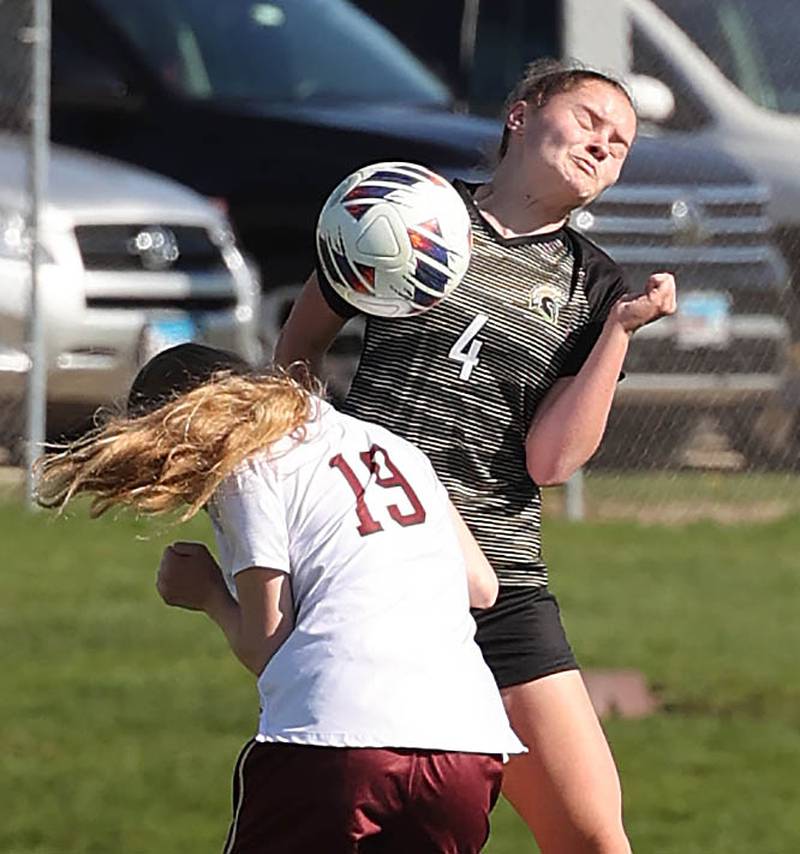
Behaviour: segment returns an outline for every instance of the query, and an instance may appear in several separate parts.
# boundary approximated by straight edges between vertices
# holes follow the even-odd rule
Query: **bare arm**
[[[498,593],[498,581],[495,573],[466,524],[454,505],[450,501],[449,505],[451,517],[457,534],[466,565],[470,604],[474,608],[487,608],[494,604]]]
[[[289,316],[279,335],[274,354],[275,364],[287,367],[298,361],[306,362],[313,375],[320,377],[324,355],[346,321],[331,309],[323,296],[319,286],[316,271],[309,277],[293,306]]]
[[[158,572],[157,589],[166,603],[173,606],[205,612],[221,629],[235,655],[253,673],[258,676],[294,627],[294,612],[289,577],[284,572],[258,567],[243,570],[235,576],[239,603],[230,595],[224,581],[219,566],[203,544],[178,542],[165,549]]]
[[[533,480],[542,487],[562,483],[587,462],[597,449],[604,433],[616,386],[628,346],[628,334],[618,326],[607,323],[586,362],[576,377],[558,379],[540,405],[526,439],[526,455],[528,472]]]
[[[526,456],[528,472],[537,485],[546,486],[562,483],[589,460],[597,449],[604,433],[618,379],[628,347],[630,335],[638,328],[663,316],[674,313],[676,307],[674,278],[669,274],[656,274],[648,281],[644,293],[636,297],[623,298],[613,307],[589,356],[577,375],[557,381],[540,404],[526,439]]]

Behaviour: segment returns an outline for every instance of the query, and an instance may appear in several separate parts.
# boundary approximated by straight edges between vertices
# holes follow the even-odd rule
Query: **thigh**
[[[583,854],[588,851],[627,854],[630,849],[622,826],[620,785],[613,757],[579,672],[574,670],[553,674],[534,681],[510,686],[501,691],[512,726],[529,750],[528,754],[512,758],[504,770],[503,793],[532,830],[544,854]]]

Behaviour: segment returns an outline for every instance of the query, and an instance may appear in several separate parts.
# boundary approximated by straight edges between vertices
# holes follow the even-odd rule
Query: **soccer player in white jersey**
[[[436,307],[416,317],[397,319],[368,317],[359,368],[343,408],[347,413],[379,422],[424,450],[499,577],[500,589],[496,605],[477,614],[477,640],[500,687],[514,729],[530,750],[507,764],[502,791],[534,833],[542,854],[627,854],[630,850],[622,819],[620,784],[612,755],[591,704],[559,616],[541,548],[541,487],[564,482],[593,455],[602,437],[630,337],[640,327],[675,311],[675,282],[671,273],[652,274],[641,293],[630,295],[623,270],[596,245],[568,225],[571,212],[588,204],[617,181],[636,132],[636,115],[629,95],[619,82],[595,71],[548,61],[532,65],[509,97],[497,168],[480,186],[455,182],[471,218],[474,243],[469,270],[454,292]],[[285,366],[305,359],[317,373],[323,354],[354,309],[339,298],[321,268],[306,284],[282,332],[274,358]]]
[[[355,854],[469,854],[480,851],[488,836],[488,816],[500,790],[503,755],[524,751],[509,725],[496,684],[474,640],[475,625],[468,607],[490,605],[498,591],[494,574],[454,508],[426,457],[414,446],[377,425],[341,414],[287,375],[252,375],[235,355],[189,343],[160,353],[139,372],[129,396],[128,413],[61,453],[45,456],[40,463],[39,502],[58,507],[77,494],[90,493],[96,515],[115,505],[129,505],[151,514],[185,508],[184,519],[206,507],[214,524],[221,564],[199,543],[175,543],[164,551],[156,585],[166,604],[205,612],[222,629],[235,655],[256,676],[261,706],[257,733],[239,755],[234,774],[234,814],[224,854]]]

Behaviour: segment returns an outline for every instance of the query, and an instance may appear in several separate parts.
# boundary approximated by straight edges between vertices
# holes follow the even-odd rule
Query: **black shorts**
[[[556,598],[546,587],[501,587],[496,602],[491,608],[472,611],[478,627],[476,637],[484,657],[500,688],[531,681],[558,672],[577,669],[578,665],[563,628]]]

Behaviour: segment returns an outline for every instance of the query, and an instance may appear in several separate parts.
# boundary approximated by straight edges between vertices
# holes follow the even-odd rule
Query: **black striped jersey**
[[[622,269],[589,240],[567,226],[546,234],[504,238],[481,216],[471,198],[475,188],[456,181],[455,185],[469,210],[473,232],[473,254],[465,278],[446,300],[423,314],[407,318],[368,317],[360,362],[344,407],[345,412],[379,423],[409,440],[424,451],[493,566],[503,586],[542,586],[548,582],[541,547],[541,494],[526,468],[525,438],[538,404],[559,377],[575,375],[593,347],[610,308],[625,291]],[[331,308],[345,318],[356,311],[334,291],[319,269],[320,286]]]

